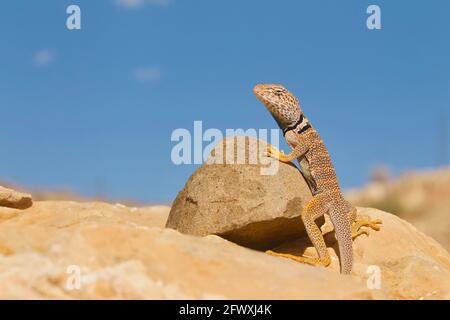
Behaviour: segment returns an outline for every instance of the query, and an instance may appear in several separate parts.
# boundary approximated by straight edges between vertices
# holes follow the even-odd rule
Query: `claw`
[[[266,148],[265,156],[266,155],[268,157],[272,157],[272,148],[273,150],[272,146],[268,145]]]
[[[379,219],[371,220],[365,219],[361,219],[363,220],[356,220],[352,226],[352,237],[353,239],[357,237],[362,234],[366,234],[368,237],[369,233],[369,230],[363,229],[360,228],[363,227],[367,227],[377,231],[381,230],[379,224],[382,224],[382,221]]]
[[[359,236],[363,234],[366,234],[364,235],[369,236],[369,231],[364,229],[356,231],[352,231],[352,239],[354,239]]]
[[[281,158],[285,156],[283,152],[278,150],[274,147],[270,145],[268,145],[266,149],[266,155],[273,158],[278,159],[281,157]]]
[[[287,155],[282,151],[281,151],[270,145],[268,145],[266,149],[266,155],[267,157],[271,157],[278,160],[282,162],[286,162],[286,163],[291,161]]]

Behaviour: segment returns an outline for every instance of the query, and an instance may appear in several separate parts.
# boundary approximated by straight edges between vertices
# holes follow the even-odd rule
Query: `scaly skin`
[[[300,262],[315,265],[328,266],[331,261],[323,236],[315,220],[326,213],[328,213],[334,226],[336,237],[339,244],[341,273],[348,274],[352,271],[353,258],[352,239],[363,233],[368,234],[368,230],[360,230],[363,225],[379,231],[380,220],[356,220],[357,209],[347,201],[343,197],[330,156],[323,142],[318,133],[312,126],[301,110],[299,100],[281,85],[273,84],[260,84],[255,86],[253,91],[258,99],[266,106],[282,130],[286,140],[292,151],[287,155],[269,145],[267,152],[269,156],[276,158],[283,162],[290,162],[297,158],[303,174],[311,190],[313,197],[302,211],[301,218],[305,226],[308,235],[318,253],[318,258],[300,257],[288,254],[276,253],[269,250],[268,253],[278,256],[290,258]]]

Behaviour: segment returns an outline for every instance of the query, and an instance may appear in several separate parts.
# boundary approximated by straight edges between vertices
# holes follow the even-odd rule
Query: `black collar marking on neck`
[[[285,136],[286,132],[290,130],[294,129],[300,124],[303,122],[304,118],[303,114],[301,114],[299,120],[294,124],[293,125],[283,129],[283,136]],[[305,132],[309,129],[311,128],[311,126],[309,122],[308,123],[296,133],[301,134]]]
[[[307,125],[302,128],[302,129],[298,131],[298,134],[301,134],[305,132],[312,127],[311,126],[309,123]]]
[[[294,129],[301,123],[302,123],[304,118],[303,114],[301,114],[299,120],[297,122],[290,126],[283,129],[282,128],[283,134],[284,135],[285,135],[287,131]]]

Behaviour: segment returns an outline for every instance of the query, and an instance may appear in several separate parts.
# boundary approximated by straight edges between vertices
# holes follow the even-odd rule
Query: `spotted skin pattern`
[[[255,86],[253,90],[255,95],[267,108],[283,131],[286,140],[292,151],[287,155],[271,146],[267,150],[268,155],[284,162],[290,162],[297,158],[300,165],[302,173],[311,190],[313,197],[302,211],[301,217],[308,235],[318,254],[318,258],[313,258],[273,252],[269,250],[269,254],[289,258],[304,263],[326,267],[332,262],[329,254],[321,231],[314,220],[328,213],[334,226],[340,254],[341,273],[348,274],[352,271],[353,257],[352,239],[362,234],[368,235],[368,230],[360,229],[363,225],[379,231],[380,220],[356,220],[357,209],[344,199],[338,181],[330,156],[319,134],[312,126],[302,111],[298,99],[281,85],[275,84],[260,84]]]

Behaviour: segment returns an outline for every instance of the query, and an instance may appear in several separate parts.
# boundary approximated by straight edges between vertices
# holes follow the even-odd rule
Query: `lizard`
[[[285,163],[289,163],[296,159],[299,163],[301,172],[309,187],[313,197],[302,210],[300,215],[305,227],[308,236],[317,251],[318,258],[279,253],[269,250],[265,252],[273,255],[288,258],[304,263],[326,267],[331,263],[331,258],[326,246],[322,233],[314,220],[328,213],[334,227],[335,235],[338,242],[340,266],[341,274],[350,274],[353,264],[353,239],[362,234],[369,235],[368,231],[360,227],[369,227],[375,230],[380,230],[381,220],[357,219],[357,209],[343,197],[333,164],[328,151],[318,132],[314,128],[302,111],[299,100],[280,84],[259,84],[254,87],[253,91],[256,96],[268,109],[282,131],[287,144],[293,149],[288,155],[269,144],[267,148],[266,155]]]

